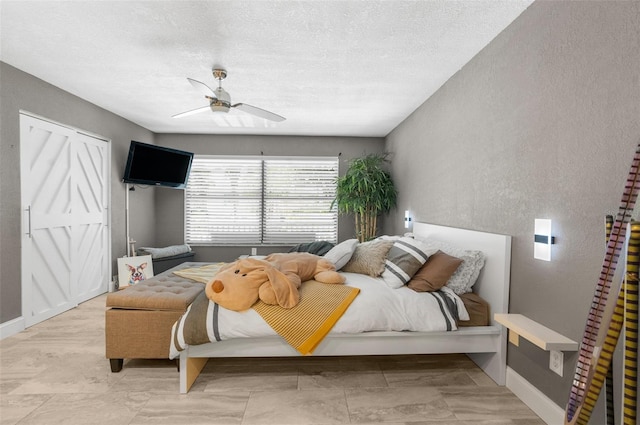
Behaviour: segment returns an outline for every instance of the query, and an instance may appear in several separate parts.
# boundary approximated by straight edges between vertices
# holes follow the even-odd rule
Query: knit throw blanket
[[[278,306],[269,305],[259,300],[252,308],[258,312],[269,325],[291,345],[304,355],[312,354],[313,351],[344,313],[361,290],[348,286],[322,283],[312,280],[301,283],[299,304],[290,309],[284,309]]]
[[[302,283],[300,290],[300,303],[291,309],[284,309],[279,306],[269,305],[258,300],[252,307],[269,325],[293,347],[303,355],[310,355],[344,313],[361,290],[344,285],[326,284],[311,280]],[[206,283],[210,282],[222,264],[216,264],[199,268],[179,270],[174,273],[183,277]],[[198,311],[202,311],[202,319],[191,317],[185,323],[198,327],[203,326],[206,330],[206,308],[194,310],[185,314],[194,314]],[[201,344],[209,341],[189,341],[188,334],[204,334],[194,329],[189,330],[185,329],[183,333],[187,344]]]
[[[227,263],[219,262],[200,267],[194,268],[183,269],[172,272],[175,274],[185,278],[204,283],[205,284],[209,283],[212,279],[218,272],[220,268]]]

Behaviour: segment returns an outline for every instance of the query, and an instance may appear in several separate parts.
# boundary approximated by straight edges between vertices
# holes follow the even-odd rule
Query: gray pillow
[[[181,245],[174,245],[162,248],[142,247],[139,249],[151,255],[153,259],[156,259],[168,257],[190,252],[192,250],[188,244]]]
[[[299,244],[291,248],[288,252],[306,252],[320,256],[325,255],[330,249],[334,247],[333,243],[326,241],[313,241],[315,242],[305,243]]]

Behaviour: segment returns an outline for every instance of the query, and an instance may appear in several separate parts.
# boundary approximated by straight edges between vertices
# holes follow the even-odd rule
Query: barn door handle
[[[29,205],[26,210],[27,214],[28,230],[27,235],[28,233],[29,238],[32,238],[32,231],[31,212],[31,206]]]

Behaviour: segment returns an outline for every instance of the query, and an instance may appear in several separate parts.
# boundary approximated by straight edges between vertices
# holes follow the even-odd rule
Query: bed
[[[329,332],[315,348],[312,356],[386,355],[465,353],[490,377],[499,385],[506,385],[506,351],[507,337],[506,330],[492,319],[494,313],[508,313],[511,242],[510,236],[415,222],[413,228],[414,238],[418,240],[430,239],[444,242],[450,245],[469,250],[480,250],[484,255],[484,265],[473,288],[474,292],[490,305],[490,325],[461,327],[453,331],[408,332],[376,331],[351,334]],[[197,345],[186,345],[179,353],[180,393],[187,393],[210,357],[289,357],[302,355],[279,335],[231,339]]]

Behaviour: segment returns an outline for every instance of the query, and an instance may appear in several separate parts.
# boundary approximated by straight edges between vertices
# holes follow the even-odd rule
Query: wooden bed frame
[[[508,313],[511,252],[511,236],[474,231],[422,223],[414,223],[413,230],[416,239],[433,238],[461,248],[482,251],[486,257],[485,265],[473,290],[490,304],[491,326],[464,327],[452,332],[370,332],[352,335],[346,334],[327,335],[314,352],[313,356],[382,355],[465,353],[499,385],[506,385],[506,356],[507,334],[505,329],[493,320],[494,313]],[[187,393],[208,360],[213,357],[291,357],[301,355],[278,335],[258,338],[243,338],[187,347],[180,355],[180,393]]]

